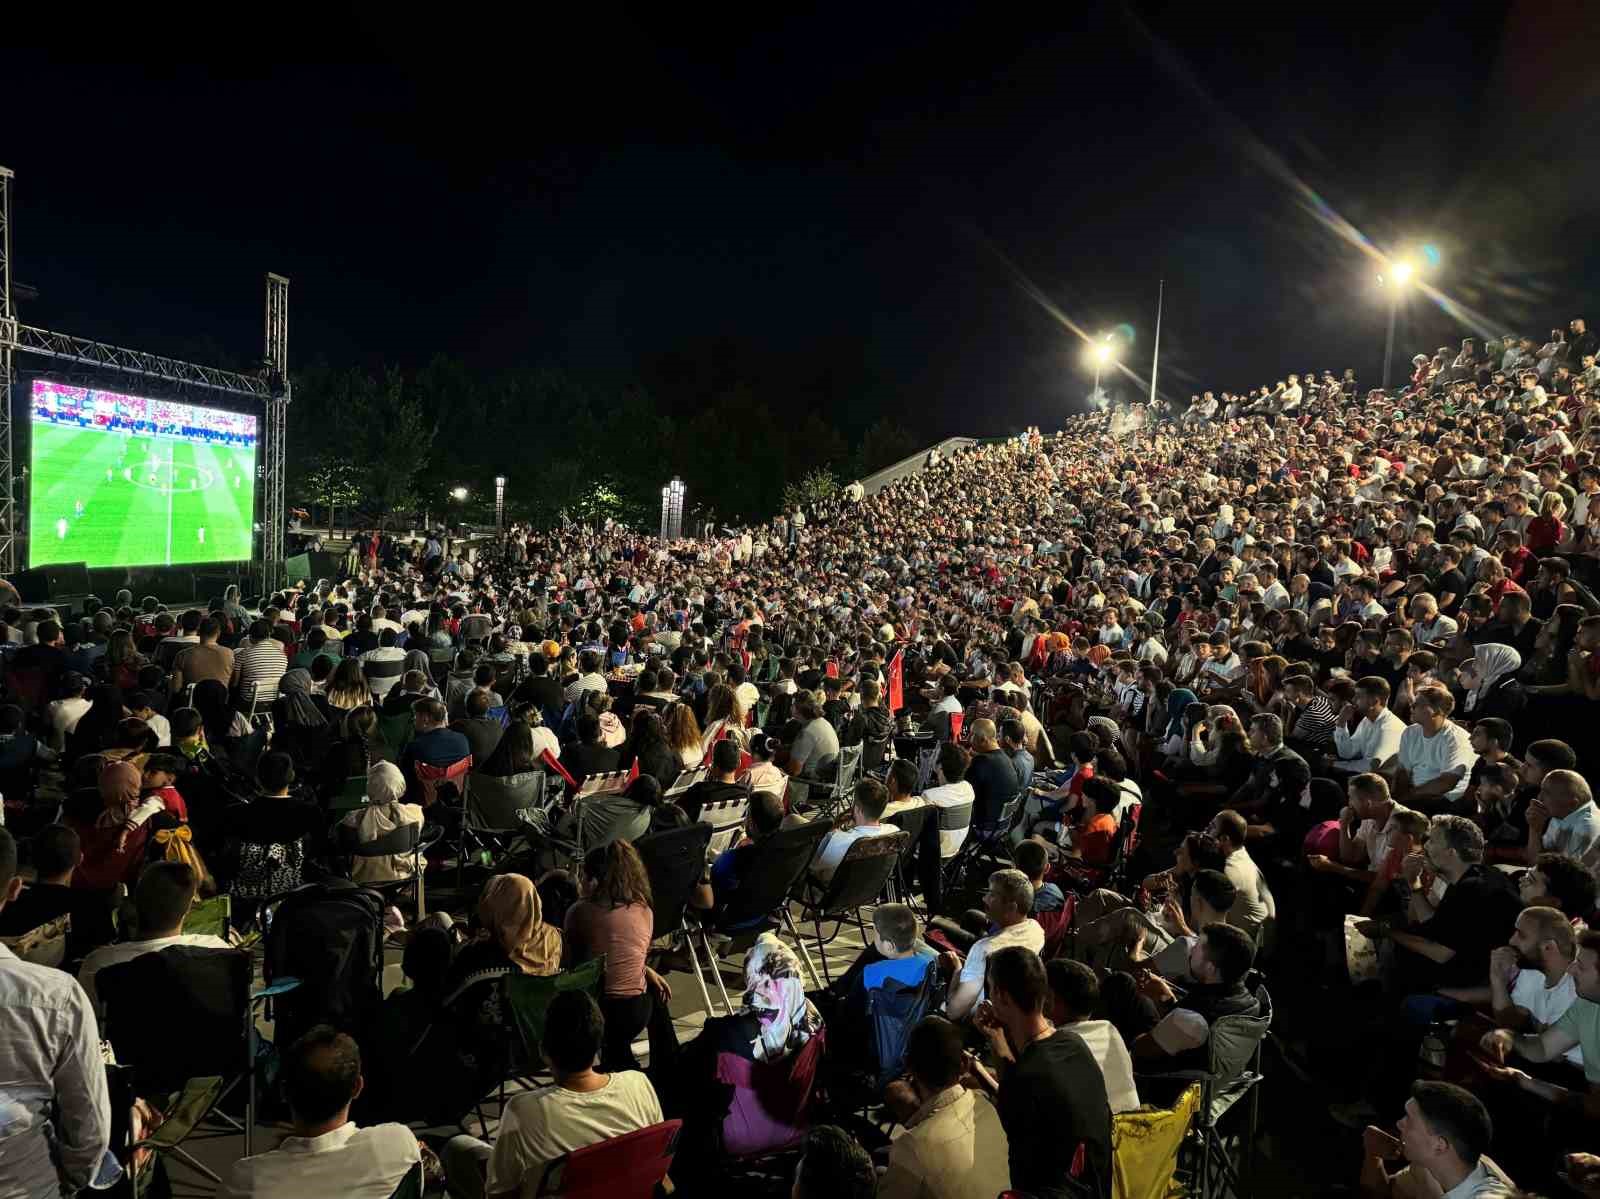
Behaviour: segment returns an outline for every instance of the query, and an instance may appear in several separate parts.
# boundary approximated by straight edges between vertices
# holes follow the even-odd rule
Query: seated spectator
[[[1498,948],[1491,954],[1487,1002],[1497,1027],[1537,1035],[1556,1024],[1577,999],[1577,985],[1572,970],[1577,954],[1577,936],[1569,919],[1553,907],[1529,906],[1519,914],[1509,944]],[[1582,1047],[1574,1044],[1560,1059],[1580,1070],[1583,1066]]]
[[[1524,904],[1530,906],[1539,905],[1553,907],[1563,912],[1572,921],[1588,921],[1595,911],[1600,883],[1583,863],[1569,855],[1557,854],[1541,854],[1532,868],[1522,872],[1518,878],[1519,896]]]
[[[965,811],[966,819],[959,827],[939,828],[940,859],[949,859],[957,854],[968,836],[975,804],[975,790],[965,777],[969,759],[964,749],[952,742],[947,742],[940,746],[937,776],[940,782],[926,789],[923,796],[929,806],[943,810],[957,809]],[[930,815],[930,819],[937,819],[937,815]]]
[[[1464,795],[1475,756],[1467,730],[1449,720],[1455,703],[1448,689],[1432,684],[1418,689],[1411,707],[1412,724],[1403,733],[1398,751],[1379,768],[1379,772],[1391,778],[1394,797],[1408,806],[1432,815],[1447,811]]]
[[[92,1001],[68,974],[52,967],[24,962],[0,944],[0,991],[7,999],[0,1007],[0,1044],[5,1045],[6,1133],[0,1140],[0,1176],[15,1195],[50,1197],[79,1193],[91,1185],[105,1186],[117,1181],[121,1169],[110,1152],[113,1122],[99,1031]],[[23,883],[17,872],[17,846],[9,831],[0,826],[0,917],[17,897]]]
[[[1529,804],[1526,815],[1529,832],[1526,854],[1528,861],[1535,861],[1541,851],[1567,854],[1584,860],[1600,843],[1600,809],[1596,806],[1589,783],[1575,770],[1559,769],[1547,772],[1541,780],[1538,797]]]
[[[1029,880],[1033,895],[1033,906],[1030,914],[1037,918],[1043,914],[1059,911],[1065,905],[1065,897],[1057,883],[1045,881],[1049,866],[1048,852],[1041,842],[1030,839],[1018,845],[1012,853],[1013,863]]]
[[[15,938],[66,916],[70,917],[63,966],[76,966],[89,951],[110,943],[116,935],[112,919],[112,894],[72,887],[73,876],[82,859],[81,843],[77,833],[65,824],[46,825],[30,839],[31,858],[36,878],[13,900],[0,909],[0,938]]]
[[[579,900],[565,914],[562,939],[569,966],[602,955],[605,959],[604,995],[600,1005],[607,1028],[601,1059],[602,1068],[639,1069],[632,1047],[633,1040],[650,1025],[654,1006],[670,1003],[671,989],[664,978],[645,963],[654,930],[650,882],[638,853],[628,840],[616,840],[586,853],[579,876]],[[650,1060],[658,1069],[667,1066],[666,1055],[653,1047]]]
[[[831,880],[852,844],[863,839],[894,835],[899,831],[895,827],[881,824],[881,815],[888,802],[888,793],[883,784],[872,778],[863,778],[854,788],[853,804],[848,823],[843,828],[837,827],[823,839],[810,866],[811,873],[819,883],[824,884]]]
[[[722,852],[710,866],[706,879],[713,890],[713,919],[733,903],[740,888],[760,868],[763,842],[782,827],[785,813],[780,798],[769,792],[760,792],[750,797],[745,824],[745,840]],[[751,918],[758,924],[764,917]]]
[[[162,861],[149,864],[141,874],[134,895],[134,908],[138,922],[133,930],[134,938],[98,948],[87,956],[78,972],[78,980],[92,1003],[99,1007],[94,979],[100,970],[146,954],[181,945],[221,949],[230,948],[229,943],[211,934],[183,934],[183,925],[198,892],[199,878],[187,863]]]
[[[816,1125],[807,1133],[802,1153],[795,1171],[792,1199],[872,1199],[879,1194],[878,1178],[871,1159],[862,1147],[842,1129],[833,1125]]]
[[[1083,1038],[1067,1028],[1053,1028],[1045,1013],[1050,999],[1046,972],[1035,951],[1012,944],[989,957],[986,984],[990,1000],[982,1009],[976,1026],[985,1034],[998,1069],[998,1080],[981,1066],[975,1068],[973,1081],[993,1098],[1007,1139],[1011,1187],[1025,1194],[1079,1193],[1109,1199],[1112,1181],[1111,1110],[1101,1069]]]
[[[217,1193],[224,1199],[295,1199],[312,1194],[335,1194],[360,1199],[390,1199],[403,1178],[422,1161],[418,1138],[402,1124],[389,1123],[360,1128],[350,1118],[350,1108],[365,1088],[359,1049],[353,1037],[321,1024],[301,1035],[282,1055],[281,1081],[292,1121],[292,1132],[271,1151],[234,1161]]]
[[[385,717],[411,712],[417,699],[438,698],[428,683],[428,676],[425,671],[412,669],[405,672],[396,686],[387,692],[380,705],[380,714]]]
[[[262,755],[256,774],[257,794],[250,802],[232,805],[223,816],[229,842],[228,892],[236,901],[264,899],[302,885],[306,880],[306,867],[325,826],[320,806],[293,793],[298,780],[291,757],[285,753],[272,752]]]
[[[1254,960],[1255,945],[1240,928],[1215,922],[1203,927],[1187,958],[1187,975],[1194,982],[1185,989],[1181,998],[1161,976],[1147,971],[1140,981],[1140,989],[1164,1015],[1153,1029],[1139,1036],[1131,1047],[1134,1058],[1163,1062],[1157,1069],[1208,1068],[1206,1054],[1212,1023],[1225,1016],[1254,1016],[1260,1012],[1259,999],[1245,984]]]
[[[58,754],[65,749],[67,737],[75,730],[79,721],[92,705],[86,695],[90,681],[83,675],[75,672],[69,672],[62,676],[62,698],[51,701],[45,708],[46,744]]]
[[[479,764],[488,762],[505,731],[505,727],[499,719],[490,717],[491,697],[489,692],[481,688],[475,688],[466,695],[463,704],[463,716],[450,725],[451,729],[463,735],[467,739],[474,762]]]
[[[1335,771],[1362,773],[1376,771],[1381,764],[1397,754],[1407,724],[1389,708],[1391,686],[1385,678],[1374,675],[1357,680],[1354,701],[1346,706],[1334,728],[1334,745],[1336,756],[1330,764]],[[1359,715],[1360,719],[1353,732],[1349,730],[1349,722]]]
[[[1244,817],[1237,812],[1225,810],[1215,816],[1206,832],[1216,841],[1224,855],[1223,871],[1238,891],[1235,906],[1228,916],[1228,923],[1242,929],[1253,939],[1258,936],[1262,925],[1277,914],[1276,903],[1259,868],[1246,850],[1247,829]]]
[[[1307,824],[1303,799],[1308,792],[1311,770],[1305,759],[1283,744],[1282,721],[1272,713],[1259,713],[1250,720],[1249,743],[1255,758],[1250,780],[1230,797],[1227,807],[1244,816],[1249,824],[1248,839],[1253,840],[1276,840],[1297,849]]]
[[[1494,1135],[1487,1108],[1471,1093],[1453,1084],[1425,1081],[1416,1083],[1405,1106],[1405,1116],[1397,1123],[1398,1138],[1369,1125],[1363,1136],[1362,1194],[1382,1197],[1439,1194],[1448,1199],[1510,1199],[1514,1186],[1486,1154]],[[1386,1163],[1405,1160],[1407,1167],[1391,1177]]]
[[[560,759],[561,765],[573,779],[575,787],[580,788],[591,774],[605,774],[619,769],[621,752],[604,744],[601,735],[601,721],[593,712],[585,712],[576,719],[577,740],[564,746]]]
[[[707,804],[746,798],[752,792],[736,778],[742,756],[738,743],[728,738],[716,743],[711,750],[708,776],[695,783],[676,797],[677,804],[687,815],[690,822],[697,821],[703,807]],[[782,794],[781,788],[773,790],[775,794]]]
[[[1044,947],[1044,930],[1030,915],[1033,904],[1032,889],[1025,874],[1016,869],[1002,869],[991,874],[984,898],[984,910],[993,930],[975,942],[963,959],[951,951],[941,956],[942,968],[954,976],[944,1009],[952,1020],[966,1020],[983,999],[986,963],[991,955],[1009,946],[1020,946],[1037,955]]]
[[[1117,1113],[1136,1110],[1140,1106],[1129,1051],[1120,1033],[1109,1020],[1095,1018],[1100,1005],[1100,981],[1094,970],[1084,963],[1059,957],[1045,964],[1051,995],[1049,1016],[1057,1028],[1066,1028],[1077,1034],[1089,1048],[1102,1072],[1111,1111]]]
[[[342,824],[351,829],[358,843],[371,843],[405,825],[423,826],[424,814],[420,805],[405,802],[406,783],[398,768],[391,763],[378,761],[367,770],[366,805],[343,817]],[[386,857],[355,856],[352,860],[352,879],[359,883],[389,882],[412,877],[414,870],[413,857],[407,853]]]
[[[469,1136],[455,1136],[445,1148],[446,1168],[452,1194],[473,1199],[503,1199],[540,1192],[548,1165],[569,1152],[658,1123],[663,1115],[654,1088],[643,1073],[630,1070],[604,1074],[595,1067],[605,1040],[605,1018],[588,992],[563,991],[554,998],[548,1009],[540,1050],[554,1077],[554,1084],[515,1095],[507,1102],[493,1146]]]
[[[133,884],[143,862],[150,831],[148,825],[132,823],[141,800],[142,772],[129,761],[115,761],[106,764],[99,774],[97,785],[103,806],[92,821],[76,815],[69,816],[69,823],[80,839],[83,855],[73,881],[75,886],[96,891],[108,891],[120,884]]]
[[[1065,856],[1090,866],[1105,866],[1111,861],[1118,825],[1116,814],[1120,794],[1114,784],[1105,778],[1095,777],[1084,784],[1074,823],[1065,826],[1062,831],[1062,851]]]
[[[998,1114],[989,1099],[962,1086],[964,1067],[963,1037],[960,1027],[941,1017],[929,1015],[912,1029],[906,1045],[906,1079],[891,1085],[884,1102],[906,1129],[890,1146],[887,1169],[879,1181],[878,1199],[990,1199],[1010,1189],[1009,1148]]]
[[[1190,979],[1189,966],[1192,953],[1201,938],[1196,931],[1212,923],[1225,923],[1238,897],[1238,890],[1223,872],[1209,869],[1194,871],[1188,894],[1187,910],[1179,904],[1177,895],[1169,892],[1163,905],[1163,922],[1142,921],[1137,924],[1130,952],[1130,964],[1148,966],[1168,980],[1184,982]]]
[[[1570,969],[1577,997],[1550,1026],[1535,1032],[1519,1033],[1507,1028],[1498,1028],[1482,1037],[1481,1048],[1494,1065],[1485,1072],[1496,1081],[1560,1105],[1579,1109],[1586,1120],[1600,1119],[1600,931],[1586,931],[1578,937],[1577,954]],[[1580,1050],[1587,1088],[1579,1093],[1555,1083],[1533,1077],[1520,1069],[1503,1065],[1511,1055],[1532,1063],[1555,1063],[1574,1048]]]
[[[971,728],[971,755],[964,777],[974,792],[973,824],[987,831],[995,830],[1004,808],[1021,791],[1016,765],[1001,747],[994,721],[986,718],[973,721]]]

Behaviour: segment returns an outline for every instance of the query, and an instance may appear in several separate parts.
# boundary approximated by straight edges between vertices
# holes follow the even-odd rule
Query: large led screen
[[[252,415],[36,380],[32,386],[29,566],[85,561],[90,567],[189,564],[248,560],[252,555],[258,418]]]

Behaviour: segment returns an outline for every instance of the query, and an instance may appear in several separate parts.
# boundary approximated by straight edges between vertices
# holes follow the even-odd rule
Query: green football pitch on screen
[[[248,560],[252,555],[255,449],[114,429],[74,427],[36,419],[31,423],[30,563],[32,567],[61,562],[86,562],[90,567],[188,564]]]

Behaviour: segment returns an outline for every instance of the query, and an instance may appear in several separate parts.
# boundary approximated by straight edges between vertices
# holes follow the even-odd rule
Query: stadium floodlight
[[[1094,371],[1094,385],[1092,395],[1098,397],[1100,389],[1101,371],[1115,360],[1117,348],[1111,334],[1106,334],[1090,344],[1087,350],[1087,358]]]
[[[451,494],[452,498],[458,501],[464,501],[468,498],[469,492],[467,488],[463,486],[459,486],[452,489]]]
[[[1431,254],[1425,250],[1421,260],[1411,256],[1398,257],[1387,260],[1384,273],[1379,273],[1378,282],[1388,293],[1388,318],[1382,382],[1383,389],[1387,391],[1390,384],[1392,361],[1398,310],[1404,290],[1421,274],[1421,264],[1437,265],[1438,251],[1430,246]]]

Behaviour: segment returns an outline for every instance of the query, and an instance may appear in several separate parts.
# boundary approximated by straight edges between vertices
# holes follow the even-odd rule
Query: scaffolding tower
[[[287,277],[269,273],[266,277],[266,327],[263,366],[258,374],[236,373],[21,324],[16,317],[12,282],[11,192],[14,172],[0,165],[0,575],[9,576],[18,571],[19,507],[13,449],[15,354],[25,353],[99,371],[126,373],[162,381],[187,389],[208,389],[262,403],[264,410],[262,452],[258,467],[262,499],[261,531],[254,566],[264,593],[281,586],[284,566],[285,499],[284,482],[286,411],[291,397],[287,366]]]

